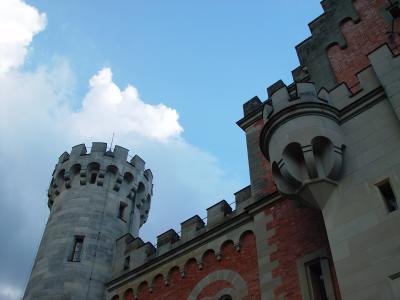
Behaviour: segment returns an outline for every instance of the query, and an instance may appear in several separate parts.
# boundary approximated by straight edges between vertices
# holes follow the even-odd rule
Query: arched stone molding
[[[221,292],[221,296],[225,294],[230,294],[233,299],[243,299],[243,297],[247,296],[248,292],[247,285],[246,283],[239,273],[231,270],[223,269],[224,270],[219,270],[211,273],[202,279],[195,287],[192,291],[187,300],[196,300],[199,295],[204,288],[215,281],[219,281],[221,280],[226,281],[232,284],[236,288],[232,289],[230,287],[229,291],[221,290],[218,294],[218,296]],[[210,298],[204,298],[209,299]]]

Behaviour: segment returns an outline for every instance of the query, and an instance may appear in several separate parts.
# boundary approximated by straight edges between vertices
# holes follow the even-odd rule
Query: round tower
[[[93,143],[89,154],[84,144],[74,146],[70,154],[65,152],[61,155],[53,173],[48,194],[48,204],[50,214],[23,299],[103,299],[105,283],[110,279],[115,241],[121,236],[129,232],[136,237],[141,226],[146,222],[150,206],[152,191],[152,174],[149,169],[145,170],[145,163],[137,154],[128,162],[128,150],[116,145],[113,151],[107,151],[107,143]]]

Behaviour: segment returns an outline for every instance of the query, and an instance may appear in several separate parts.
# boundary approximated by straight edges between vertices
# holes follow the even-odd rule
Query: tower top
[[[145,162],[140,156],[135,155],[128,161],[128,154],[129,150],[123,147],[116,145],[113,150],[107,150],[107,143],[97,142],[93,142],[89,152],[85,144],[80,144],[73,147],[70,153],[65,152],[60,156],[53,172],[48,194],[48,205],[50,209],[57,197],[67,189],[81,186],[92,185],[106,189],[114,193],[119,193],[121,197],[127,198],[133,200],[136,194],[141,193],[142,201],[136,204],[140,210],[141,216],[141,224],[143,224],[147,219],[152,193],[152,183],[153,175],[150,169],[145,169]],[[105,183],[108,178],[109,182]]]

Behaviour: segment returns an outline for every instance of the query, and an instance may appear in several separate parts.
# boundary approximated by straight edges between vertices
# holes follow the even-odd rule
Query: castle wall
[[[384,200],[377,186],[381,182],[389,180],[396,198],[400,200],[400,125],[395,109],[397,99],[387,99],[387,95],[391,95],[386,88],[386,95],[375,96],[377,103],[364,112],[353,117],[343,124],[342,128],[346,146],[343,177],[334,193],[323,210],[324,217],[342,293],[344,299],[394,299],[400,296],[399,291],[400,283],[397,275],[400,270],[400,235],[398,229],[400,225],[400,211],[389,212]],[[370,59],[378,77],[378,81],[385,87],[385,81],[399,82],[400,74],[400,62],[398,57],[394,57],[387,46],[383,46],[370,55]]]
[[[332,1],[326,0],[322,2],[325,13],[310,24],[312,36],[297,47],[302,67],[293,72],[295,82],[315,81],[317,89],[301,87],[302,83],[296,83],[297,93],[291,93],[292,85],[288,87],[279,82],[268,89],[271,100],[264,105],[264,117],[266,124],[262,133],[264,153],[272,162],[274,178],[280,192],[305,204],[321,209],[325,224],[341,293],[342,299],[396,299],[400,297],[399,222],[399,210],[390,210],[384,196],[378,187],[382,182],[390,183],[395,198],[390,200],[399,203],[400,89],[400,59],[397,55],[400,40],[398,33],[400,12],[398,2],[378,0]],[[324,139],[330,146],[324,146]],[[335,80],[330,80],[333,72]]]
[[[256,248],[256,238],[252,231],[247,230],[248,225],[235,231],[229,233],[236,235],[236,241],[224,236],[190,251],[186,251],[180,255],[176,255],[171,259],[161,264],[154,262],[155,266],[143,272],[137,270],[133,272],[134,276],[127,278],[122,277],[116,280],[109,289],[107,299],[113,299],[117,296],[121,299],[157,299],[189,299],[193,300],[208,297],[213,297],[224,290],[228,294],[241,296],[241,299],[260,299],[258,262]]]
[[[289,200],[281,198],[276,192],[258,201],[248,199],[241,203],[242,209],[230,212],[222,221],[215,223],[208,223],[204,230],[189,240],[174,240],[169,251],[161,253],[157,250],[152,250],[154,254],[143,258],[142,249],[152,249],[138,239],[131,241],[122,239],[117,242],[117,256],[122,259],[128,255],[141,262],[127,271],[122,271],[121,264],[113,279],[108,284],[107,299],[197,299],[216,299],[225,293],[231,295],[236,299],[307,299],[307,285],[306,264],[311,260],[325,257],[329,260],[332,282],[332,290],[337,299],[341,299],[337,282],[321,212],[313,208],[297,207]]]
[[[317,94],[312,84],[300,83],[296,84],[296,93],[291,93],[286,86],[282,85],[271,94],[272,102],[265,105],[264,114],[266,124],[262,133],[263,151],[272,162],[274,178],[280,192],[302,203],[321,210],[324,220],[342,297],[344,299],[396,299],[399,295],[400,256],[398,251],[400,238],[398,230],[400,224],[399,211],[394,208],[390,210],[387,201],[378,187],[384,182],[390,182],[395,198],[390,200],[399,202],[400,140],[399,107],[400,57],[393,54],[387,45],[383,45],[368,55],[370,66],[357,74],[359,89],[357,93],[353,93],[343,84],[328,92],[323,90]],[[286,253],[280,260],[290,259],[290,255]],[[291,287],[284,286],[283,291],[287,292]],[[299,219],[292,224],[303,224]],[[296,246],[302,245],[301,241],[295,241]],[[284,230],[277,237],[286,235]]]

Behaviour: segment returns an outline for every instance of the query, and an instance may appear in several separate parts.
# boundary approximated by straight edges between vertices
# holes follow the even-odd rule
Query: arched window
[[[232,297],[229,295],[225,295],[221,296],[218,300],[232,300]]]

